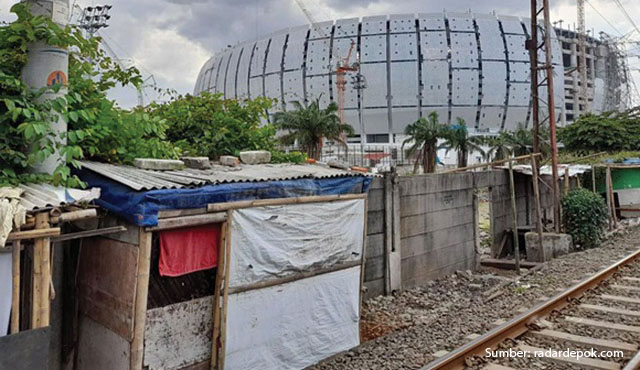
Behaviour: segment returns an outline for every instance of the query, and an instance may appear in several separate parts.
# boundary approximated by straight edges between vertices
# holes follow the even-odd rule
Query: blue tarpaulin
[[[355,176],[332,178],[287,180],[277,181],[227,183],[193,188],[163,189],[143,191],[135,191],[127,186],[88,170],[80,170],[79,177],[91,187],[100,187],[102,196],[95,202],[100,206],[118,215],[133,224],[140,226],[156,226],[158,221],[158,212],[162,210],[169,210],[203,208],[212,203],[221,203],[247,200],[285,198],[306,196],[327,195],[336,195],[367,192],[372,179],[364,176]]]

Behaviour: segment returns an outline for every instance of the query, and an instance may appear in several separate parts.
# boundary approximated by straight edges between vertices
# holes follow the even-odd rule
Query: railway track
[[[477,369],[498,370],[521,369],[640,369],[640,354],[638,345],[640,341],[640,249],[634,253],[563,291],[523,313],[428,364],[422,369]],[[580,359],[577,354],[583,355]]]

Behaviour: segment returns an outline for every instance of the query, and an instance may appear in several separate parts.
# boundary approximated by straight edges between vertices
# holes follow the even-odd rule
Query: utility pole
[[[560,231],[560,201],[558,167],[558,152],[556,134],[556,123],[553,78],[553,74],[551,34],[553,31],[550,20],[549,7],[549,0],[531,0],[531,11],[532,33],[536,37],[527,41],[527,46],[531,53],[536,54],[530,56],[532,73],[532,92],[534,99],[534,130],[538,131],[540,123],[539,120],[540,99],[538,95],[538,86],[546,83],[547,91],[548,119],[549,123],[552,161],[552,166],[554,218],[554,224],[556,233]],[[538,18],[541,14],[544,22],[543,25],[544,34],[542,46],[538,44],[537,37]],[[537,55],[539,49],[545,49],[545,64],[541,67],[538,66]],[[545,77],[541,83],[536,82],[534,87],[533,80],[538,80],[538,70],[545,70]],[[539,142],[534,142],[534,150],[539,152]],[[536,133],[534,141],[538,139]],[[541,7],[537,6],[540,1]]]
[[[578,41],[579,51],[579,59],[578,68],[580,85],[578,109],[581,113],[589,113],[588,88],[587,70],[586,59],[586,36],[584,0],[577,0]],[[579,105],[582,101],[582,110]]]
[[[42,95],[41,100],[53,100],[66,95],[68,78],[68,50],[49,45],[42,41],[28,45],[27,61],[22,71],[22,78],[26,85],[35,91],[45,87],[50,87],[58,84],[62,86],[58,91],[48,90]],[[23,1],[33,15],[39,15],[50,19],[64,29],[68,24],[69,4],[68,0],[29,0]],[[53,140],[57,146],[66,145],[66,138],[62,137],[67,130],[67,125],[60,114],[54,112],[52,116],[51,127],[55,136]],[[40,163],[33,165],[34,172],[51,174],[62,161],[58,148],[56,148],[53,154]],[[38,149],[37,143],[34,148]]]

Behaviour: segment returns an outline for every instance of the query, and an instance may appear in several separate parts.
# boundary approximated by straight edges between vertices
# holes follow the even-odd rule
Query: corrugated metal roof
[[[564,177],[565,173],[565,168],[569,167],[569,177],[574,177],[583,173],[591,170],[591,166],[589,165],[572,164],[568,165],[564,164],[558,164],[558,174],[560,178]],[[527,175],[532,175],[531,165],[513,165],[513,171]],[[544,166],[540,167],[539,174],[542,175],[552,175],[552,168],[549,164]],[[501,166],[497,168],[508,169],[509,167],[507,166]]]
[[[20,198],[20,203],[26,210],[31,211],[44,208],[54,207],[58,207],[79,202],[87,202],[99,198],[100,192],[100,188],[93,188],[89,190],[71,189],[45,184],[21,184],[14,188],[2,188],[5,190],[0,192],[0,198]]]
[[[188,169],[172,171],[158,171],[142,169],[132,166],[108,164],[88,161],[81,161],[82,167],[127,186],[137,191],[161,189],[171,189],[193,187],[226,183],[255,182],[289,180],[308,178],[329,178],[355,176],[366,176],[361,173],[325,167],[320,165],[272,164],[250,165],[243,165],[236,167],[231,167],[213,164],[211,169],[202,170],[196,169]]]

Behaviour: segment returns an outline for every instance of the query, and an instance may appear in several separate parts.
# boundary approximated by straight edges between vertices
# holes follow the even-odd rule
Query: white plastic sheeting
[[[10,318],[12,290],[12,253],[0,252],[0,337],[6,335],[8,330]]]
[[[359,345],[359,300],[360,266],[354,267],[308,278],[281,285],[229,295],[228,300],[227,335],[225,369],[302,369],[330,356]]]
[[[364,218],[364,199],[351,200],[323,203],[298,204],[241,209],[233,211],[229,287],[236,287],[281,278],[305,271],[312,271],[343,263],[358,261],[362,258]]]

